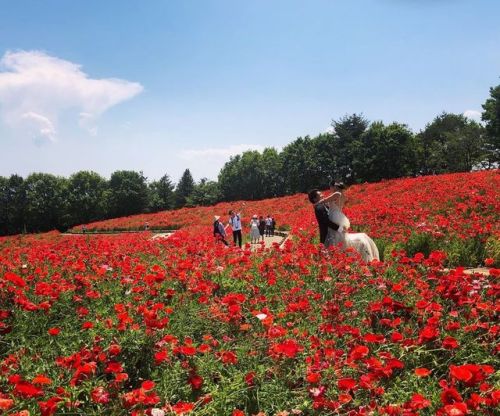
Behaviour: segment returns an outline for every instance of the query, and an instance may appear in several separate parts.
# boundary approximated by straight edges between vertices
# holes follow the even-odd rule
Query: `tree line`
[[[351,184],[403,177],[498,168],[500,161],[500,85],[490,89],[490,96],[483,105],[482,125],[459,114],[441,113],[419,133],[413,133],[406,124],[371,122],[359,114],[348,115],[332,122],[331,131],[312,137],[299,137],[279,151],[269,147],[261,151],[247,151],[230,158],[219,173],[217,182],[204,178],[196,183],[189,170],[185,170],[176,186],[167,174],[158,180],[148,182],[142,172],[123,170],[114,172],[108,180],[94,172],[80,171],[67,178],[44,173],[33,173],[24,179],[20,176],[0,177],[0,235],[44,231],[55,229],[63,230],[75,225],[110,218],[198,205],[211,205],[221,201],[262,199],[303,192],[316,187],[326,187],[331,179],[338,179]]]

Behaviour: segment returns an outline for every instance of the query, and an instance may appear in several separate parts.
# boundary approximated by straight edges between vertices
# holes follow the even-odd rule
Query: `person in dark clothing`
[[[276,222],[274,218],[275,217],[271,217],[271,236],[274,236],[276,226]]]
[[[339,230],[339,225],[332,222],[329,218],[329,212],[328,208],[326,204],[318,204],[314,206],[316,219],[318,223],[320,235],[320,242],[324,245],[328,232],[328,228],[331,228],[335,230]],[[308,196],[309,201],[313,204],[315,204],[322,199],[322,195],[320,191],[316,189],[312,189],[314,190],[309,191]]]
[[[262,215],[261,217],[260,215],[259,222],[259,230],[260,236],[262,240],[263,242],[264,240],[264,235],[266,226],[266,222]]]
[[[227,246],[229,245],[227,241],[226,240],[226,234],[224,226],[220,221],[220,216],[215,216],[214,219],[213,230],[213,234],[216,239],[217,242],[220,241]]]

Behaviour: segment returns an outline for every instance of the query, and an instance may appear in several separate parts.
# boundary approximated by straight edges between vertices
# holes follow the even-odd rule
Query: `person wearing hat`
[[[213,233],[214,237],[215,237],[217,242],[220,241],[224,243],[227,247],[229,245],[227,241],[226,240],[226,234],[224,226],[220,220],[220,216],[215,215],[217,216],[214,216]]]
[[[250,235],[251,243],[254,244],[258,243],[260,238],[259,224],[259,220],[257,214],[253,215],[250,224]]]

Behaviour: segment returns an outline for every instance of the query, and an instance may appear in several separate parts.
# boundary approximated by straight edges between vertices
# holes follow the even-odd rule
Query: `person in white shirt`
[[[229,212],[230,217],[229,220],[229,225],[231,226],[233,233],[233,239],[235,247],[238,244],[241,249],[242,245],[242,230],[241,217],[239,213],[235,213],[232,209]]]
[[[267,236],[271,236],[272,223],[272,219],[270,215],[268,215],[265,221],[266,222],[265,235]]]

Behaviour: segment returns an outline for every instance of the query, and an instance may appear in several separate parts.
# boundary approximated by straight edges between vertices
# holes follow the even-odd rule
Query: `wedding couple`
[[[343,183],[332,181],[330,187],[332,194],[325,199],[320,191],[316,189],[312,190],[308,193],[309,200],[314,206],[316,218],[319,226],[320,234],[320,241],[327,248],[334,245],[339,245],[344,248],[352,247],[359,253],[365,262],[370,262],[375,259],[379,261],[379,254],[378,249],[372,239],[366,233],[349,233],[350,224],[349,220],[343,212],[343,207],[345,202],[344,187]]]

